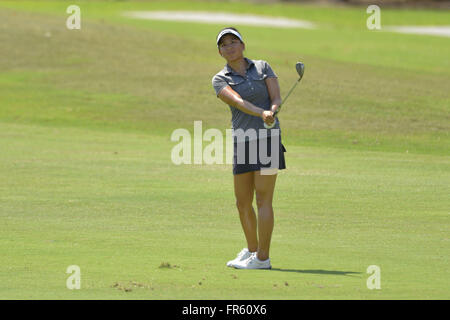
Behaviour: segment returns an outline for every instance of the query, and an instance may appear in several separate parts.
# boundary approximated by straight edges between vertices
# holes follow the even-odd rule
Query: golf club
[[[274,114],[274,118],[280,110],[282,105],[284,104],[291,93],[298,83],[299,83],[303,76],[305,67],[303,63],[301,62],[297,62],[296,65],[296,70],[299,76],[299,78],[294,84],[286,96],[282,101],[282,102],[275,112]],[[268,124],[264,123],[264,126],[266,129],[270,129],[274,127],[276,123],[276,120],[274,120],[274,122],[270,125],[266,125]]]

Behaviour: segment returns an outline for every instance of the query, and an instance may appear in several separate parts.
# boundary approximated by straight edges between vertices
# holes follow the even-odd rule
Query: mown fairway
[[[67,7],[72,2],[24,1],[0,1],[0,299],[449,299],[449,224],[450,190],[449,127],[450,38],[367,31],[365,8],[335,8],[289,5],[264,5],[212,2],[78,2],[82,16],[82,30],[66,30]],[[173,10],[177,9],[262,14],[309,20],[317,24],[316,30],[266,28],[235,25],[245,37],[247,58],[267,60],[278,75],[283,97],[295,79],[295,61],[302,60],[306,66],[305,76],[280,115],[288,169],[279,174],[274,202],[275,226],[271,249],[272,271],[236,270],[224,266],[245,244],[235,206],[231,165],[174,165],[171,161],[171,132],[180,127],[193,132],[194,121],[203,120],[203,129],[217,128],[224,132],[229,126],[229,108],[215,97],[210,78],[225,65],[215,46],[215,35],[224,25],[134,20],[121,15],[128,10]],[[449,22],[450,13],[420,10],[400,11],[382,9],[382,25],[444,25]],[[81,290],[66,289],[66,268],[72,264],[81,267]],[[366,268],[372,264],[381,268],[381,290],[368,290]]]

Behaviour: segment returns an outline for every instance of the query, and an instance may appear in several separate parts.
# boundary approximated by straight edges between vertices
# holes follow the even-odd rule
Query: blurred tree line
[[[450,0],[277,0],[270,2],[292,2],[315,3],[313,2],[322,3],[334,3],[338,4],[361,5],[367,5],[374,4],[382,6],[382,5],[403,6],[420,6],[444,8],[450,8]]]

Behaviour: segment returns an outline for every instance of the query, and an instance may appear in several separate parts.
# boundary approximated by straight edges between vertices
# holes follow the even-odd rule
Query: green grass
[[[334,8],[310,6],[207,2],[80,2],[83,29],[71,31],[65,28],[67,2],[1,1],[0,6],[0,214],[0,299],[448,299],[449,211],[450,176],[448,151],[449,139],[449,39],[365,30],[366,8]],[[273,271],[232,270],[224,266],[245,244],[234,203],[231,169],[229,165],[175,165],[170,161],[172,131],[178,127],[192,131],[194,120],[203,120],[203,129],[214,127],[224,131],[229,125],[229,109],[215,97],[210,78],[225,65],[214,47],[214,37],[222,26],[133,20],[119,15],[124,10],[198,9],[279,15],[313,21],[320,27],[316,30],[290,30],[238,26],[246,40],[248,58],[267,60],[278,75],[283,96],[294,81],[293,66],[299,58],[306,63],[305,78],[280,115],[288,169],[279,174],[274,202],[275,224],[271,250]],[[382,9],[382,24],[446,25],[449,12]],[[82,290],[67,290],[65,270],[70,264],[81,267]],[[369,290],[366,286],[368,265],[381,267],[381,290]],[[169,262],[172,268],[159,268]]]
[[[2,257],[2,298],[188,298],[299,299],[444,298],[448,297],[446,266],[448,262],[448,212],[444,198],[448,191],[448,164],[441,157],[375,152],[361,152],[309,147],[288,147],[290,170],[280,174],[276,194],[276,224],[272,247],[272,258],[274,271],[237,271],[225,268],[224,263],[244,244],[234,206],[231,178],[228,166],[175,166],[167,161],[171,146],[168,138],[121,132],[110,133],[94,130],[7,124],[3,126],[1,142],[5,149],[1,169],[7,174],[2,182]],[[80,265],[82,275],[82,290],[72,292],[65,288],[65,269],[72,264]],[[366,289],[366,268],[374,263],[382,270],[382,290],[377,292]],[[110,287],[117,283],[127,285],[130,281],[149,286],[126,292]],[[161,262],[175,264],[180,268],[160,269]]]

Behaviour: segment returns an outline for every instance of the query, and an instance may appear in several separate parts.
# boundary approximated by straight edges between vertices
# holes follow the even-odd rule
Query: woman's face
[[[219,45],[219,53],[228,61],[232,61],[240,59],[243,57],[243,52],[245,48],[245,45],[235,36],[231,34],[226,34],[228,35],[223,36]]]

